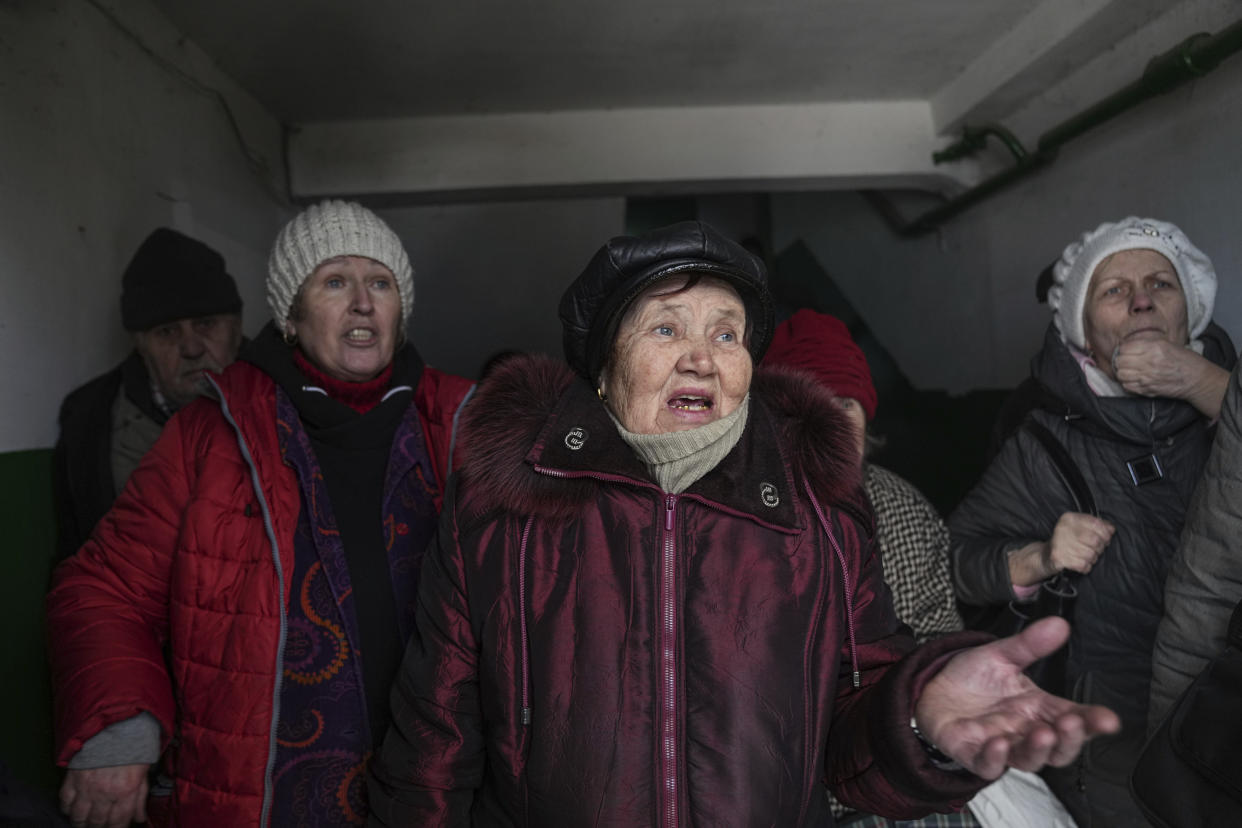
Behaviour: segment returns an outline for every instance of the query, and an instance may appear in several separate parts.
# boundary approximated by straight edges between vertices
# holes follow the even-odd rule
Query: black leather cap
[[[737,290],[745,306],[751,331],[747,348],[757,365],[771,340],[774,319],[773,304],[768,289],[766,272],[762,261],[706,224],[692,220],[657,229],[641,236],[616,236],[599,250],[563,295],[558,309],[563,329],[563,346],[566,359],[575,371],[594,383],[604,365],[622,315],[639,294],[659,280],[678,273],[698,273],[724,279]]]

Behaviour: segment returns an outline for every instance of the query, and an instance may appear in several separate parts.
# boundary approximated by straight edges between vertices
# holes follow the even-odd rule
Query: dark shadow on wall
[[[686,197],[669,197],[631,198],[626,200],[625,235],[639,235],[667,225],[699,218],[698,198],[691,196]]]
[[[988,456],[991,427],[1010,389],[981,390],[954,396],[941,391],[921,391],[914,388],[886,349],[805,244],[799,240],[781,251],[770,264],[772,290],[781,307],[781,318],[804,306],[842,319],[866,355],[880,399],[872,432],[885,441],[870,459],[910,480],[944,516],[962,499],[983,472]]]

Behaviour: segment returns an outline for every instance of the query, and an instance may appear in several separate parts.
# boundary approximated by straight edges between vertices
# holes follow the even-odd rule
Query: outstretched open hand
[[[1102,706],[1082,705],[1041,690],[1022,672],[1027,666],[1063,645],[1069,636],[1069,625],[1061,618],[1047,618],[1034,623],[1016,635],[956,653],[927,684],[915,707],[915,718],[921,733],[965,768],[986,779],[996,779],[1010,766],[1033,772],[1045,765],[1063,766],[1071,763],[1091,737],[1120,731],[1120,718],[1112,711]]]

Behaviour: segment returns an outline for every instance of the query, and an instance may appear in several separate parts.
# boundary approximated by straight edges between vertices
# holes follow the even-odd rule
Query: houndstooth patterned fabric
[[[898,617],[912,628],[919,644],[935,636],[963,629],[950,579],[949,560],[949,532],[936,510],[911,483],[882,467],[867,464],[864,475],[864,491],[874,507],[884,576],[892,591],[895,611]]]
[[[919,643],[942,634],[963,629],[963,622],[957,610],[949,573],[949,532],[936,510],[912,484],[892,472],[873,464],[864,467],[864,490],[874,509],[884,577],[891,589],[896,616],[911,627]],[[978,824],[969,813],[932,815],[922,820],[890,822],[881,817],[854,815],[855,821],[843,822],[842,817],[854,814],[833,798],[831,804],[833,813],[841,824],[864,826],[969,826]]]

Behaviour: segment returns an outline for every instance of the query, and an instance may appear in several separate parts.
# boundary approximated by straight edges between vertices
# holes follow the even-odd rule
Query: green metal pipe
[[[1242,21],[1238,21],[1214,35],[1204,33],[1194,34],[1170,50],[1152,59],[1139,79],[1041,135],[1035,153],[1019,158],[1014,165],[918,217],[898,229],[899,234],[905,236],[920,235],[931,231],[950,218],[1044,167],[1054,160],[1061,146],[1146,100],[1169,92],[1212,71],[1226,58],[1242,50]],[[943,152],[969,143],[965,134],[963,139]],[[975,143],[982,147],[982,139],[974,138]]]
[[[1021,142],[1011,131],[1000,125],[989,124],[979,127],[966,127],[963,131],[963,137],[953,144],[933,154],[933,161],[937,164],[957,160],[972,155],[985,147],[987,136],[994,136],[1001,141],[1018,162],[1024,161],[1028,153]]]
[[[1145,100],[1167,93],[1192,80],[1198,79],[1216,68],[1223,59],[1242,49],[1242,20],[1214,36],[1204,33],[1193,35],[1171,50],[1150,60],[1141,78],[1042,135],[1038,143],[1039,149],[1054,148],[1063,144]]]
[[[902,235],[921,235],[931,231],[950,218],[964,211],[968,208],[1052,162],[1056,156],[1055,151],[1033,153],[1007,169],[975,186],[943,204],[928,211],[897,231]]]

